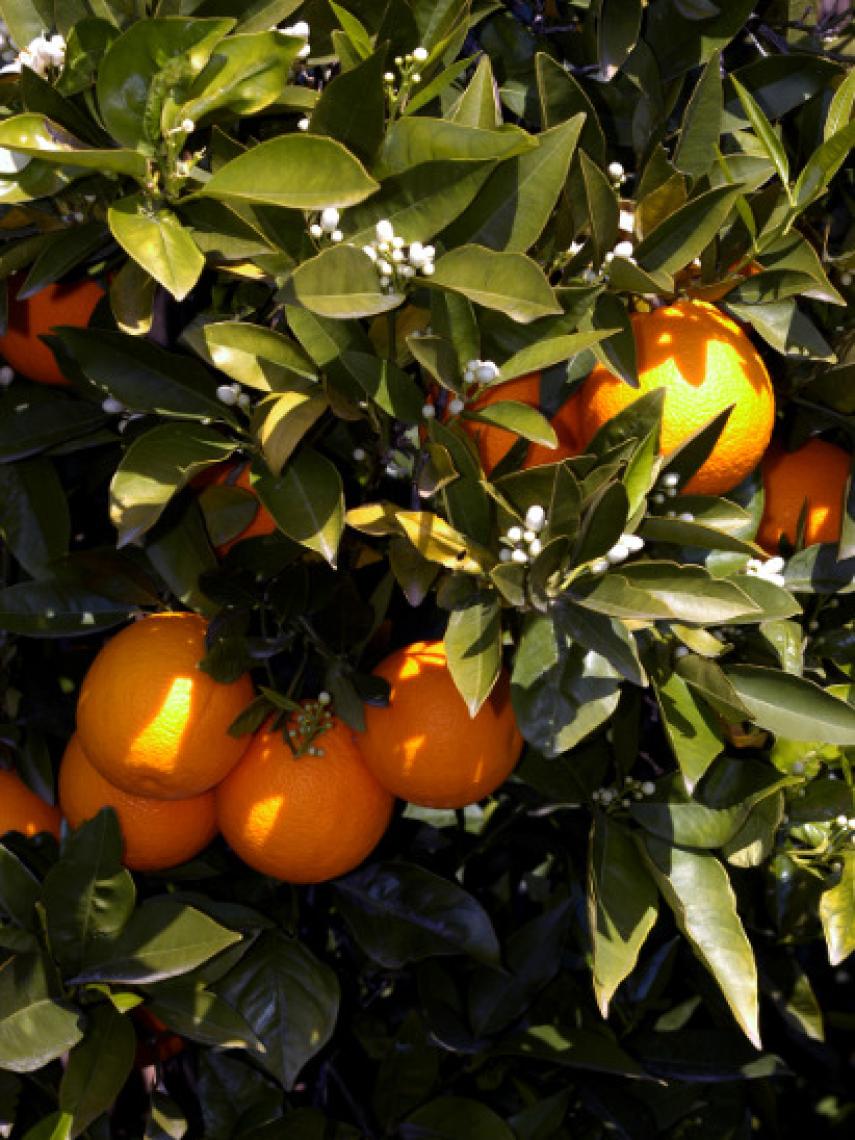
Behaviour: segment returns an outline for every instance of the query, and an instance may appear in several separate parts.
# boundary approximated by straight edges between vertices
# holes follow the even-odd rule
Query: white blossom
[[[412,57],[414,61],[421,63],[425,62],[428,58],[429,54],[427,50],[423,47],[419,46],[412,51]]]
[[[27,166],[31,160],[32,156],[11,150],[4,147],[0,147],[0,174],[14,174],[19,172]]]
[[[233,406],[237,404],[238,394],[233,386],[229,385],[220,385],[216,390],[217,399],[227,406]]]
[[[546,522],[546,512],[543,506],[539,505],[533,505],[528,508],[525,517],[525,525],[527,529],[533,532],[538,533],[543,530]]]
[[[454,397],[449,404],[449,412],[453,415],[459,415],[464,409],[465,405],[463,400],[458,397]]]
[[[0,387],[5,388],[11,384],[15,376],[14,370],[8,365],[0,366]]]
[[[331,233],[338,227],[340,219],[340,213],[338,209],[334,207],[326,207],[321,212],[319,221],[322,228],[326,233]]]
[[[617,161],[613,161],[608,165],[607,172],[612,179],[621,180],[625,177],[625,171],[623,165]]]
[[[392,224],[388,219],[380,219],[375,226],[375,235],[378,242],[391,242],[395,236]]]
[[[308,117],[304,117],[297,121],[297,129],[304,132],[308,131],[310,123]]]
[[[125,411],[125,405],[115,397],[109,396],[102,401],[102,410],[109,415],[118,415]]]
[[[628,259],[630,259],[634,251],[634,246],[632,242],[628,240],[624,240],[617,243],[614,248],[614,255]]]

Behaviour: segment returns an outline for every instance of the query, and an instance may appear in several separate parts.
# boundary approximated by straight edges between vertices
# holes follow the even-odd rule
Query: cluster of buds
[[[24,65],[44,78],[52,70],[60,71],[64,65],[66,53],[66,40],[60,33],[49,36],[44,33],[34,39],[9,62],[0,69],[0,73],[20,73]]]
[[[524,526],[512,525],[500,540],[502,547],[499,559],[504,562],[511,562],[522,565],[528,564],[542,552],[542,542],[540,535],[546,526],[547,520],[545,509],[539,505],[533,505],[528,508],[524,520]]]
[[[651,498],[651,500],[654,504],[661,505],[665,503],[667,498],[674,498],[678,493],[680,478],[677,473],[671,472],[662,476],[657,483],[657,488]]]
[[[763,560],[752,558],[748,560],[745,569],[746,574],[757,577],[782,587],[786,586],[786,581],[782,572],[785,566],[785,560],[778,555],[767,560]]]
[[[594,574],[600,574],[605,572],[612,566],[617,565],[625,561],[633,554],[640,552],[644,546],[644,541],[640,536],[633,534],[622,534],[617,543],[607,551],[603,557],[595,559],[591,564],[591,569]]]
[[[363,252],[374,262],[380,277],[381,288],[386,292],[398,291],[405,282],[413,278],[419,273],[430,277],[434,272],[435,248],[431,245],[426,245],[416,241],[408,245],[403,238],[395,234],[392,224],[388,219],[381,219],[375,225],[375,240],[362,247]]]
[[[400,82],[396,88],[396,75],[391,71],[384,73],[383,80],[390,106],[394,108],[402,104],[411,87],[421,83],[422,77],[418,69],[420,65],[427,61],[429,53],[424,47],[420,46],[402,56],[396,56],[394,62],[400,73]]]
[[[336,207],[325,207],[317,216],[316,220],[309,225],[309,235],[317,241],[327,236],[332,243],[340,243],[343,239],[343,234],[339,226],[341,214]]]
[[[332,700],[330,693],[322,690],[315,701],[305,701],[289,721],[287,732],[287,741],[297,757],[305,755],[319,757],[324,755],[324,750],[313,742],[332,727],[333,717],[330,707]]]
[[[611,806],[629,808],[632,802],[641,800],[646,796],[652,796],[656,790],[655,784],[651,781],[641,781],[627,776],[621,789],[603,786],[595,790],[592,795],[594,803],[607,808]]]
[[[307,22],[301,20],[291,26],[283,28],[274,27],[270,30],[301,39],[305,41],[304,45],[298,53],[298,59],[306,59],[311,53],[311,49],[308,42],[310,34],[310,28]]]
[[[236,383],[224,384],[217,387],[216,394],[217,399],[225,405],[230,407],[237,406],[244,412],[248,412],[251,407],[251,400],[249,395],[242,390],[240,384]]]

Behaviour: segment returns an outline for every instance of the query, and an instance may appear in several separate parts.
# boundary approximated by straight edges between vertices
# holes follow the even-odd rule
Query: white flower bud
[[[298,53],[298,59],[304,59],[308,57],[311,53],[311,49],[310,45],[306,42],[305,46],[300,49]]]
[[[677,473],[670,472],[664,475],[661,480],[662,486],[668,488],[675,488],[679,485],[680,477]]]
[[[835,821],[839,826],[843,827],[847,827],[848,823],[848,817],[845,815],[838,815]]]
[[[378,256],[377,251],[373,245],[366,245],[362,247],[362,252],[372,260],[376,262]]]
[[[384,82],[388,84],[394,83],[395,79],[395,75],[390,72],[385,72],[383,78]]]
[[[429,244],[423,246],[423,253],[426,261],[430,261],[434,260],[435,256],[435,247]]]
[[[390,263],[384,259],[377,260],[377,266],[378,270],[382,276],[391,276],[392,271],[392,267]]]
[[[597,574],[605,573],[610,567],[610,563],[607,558],[603,557],[594,560],[591,564],[592,573]]]
[[[630,553],[638,553],[644,546],[644,539],[637,535],[633,534],[621,535],[621,542],[629,548]]]
[[[546,521],[546,511],[541,505],[533,505],[528,508],[525,517],[525,522],[526,528],[538,534],[544,528]]]
[[[514,549],[511,554],[511,559],[514,563],[522,565],[528,563],[529,557],[527,553],[520,549]]]
[[[231,385],[220,385],[216,390],[217,399],[227,406],[234,406],[237,402],[238,398],[238,394]]]
[[[391,240],[391,244],[393,249],[398,250],[402,250],[406,244],[403,238],[396,234]]]
[[[308,117],[303,117],[297,123],[297,129],[304,132],[308,131],[310,123]]]
[[[651,781],[644,781],[641,786],[641,790],[644,795],[650,796],[655,793],[655,784]]]
[[[195,122],[189,118],[185,118],[181,124],[181,129],[186,133],[192,133],[195,129]]]
[[[606,554],[606,558],[610,564],[617,564],[626,560],[630,553],[628,547],[624,544],[620,542],[612,547]]]
[[[624,178],[625,174],[624,168],[620,162],[614,161],[608,165],[607,171],[610,177],[615,180]]]
[[[634,246],[631,241],[625,240],[616,244],[614,248],[614,255],[625,258],[630,258],[634,251]]]
[[[537,557],[542,551],[542,541],[538,538],[534,538],[529,542],[528,547],[529,555],[533,558]]]
[[[525,529],[523,533],[522,538],[525,543],[530,543],[536,539],[536,535],[535,532],[529,529]]]
[[[421,268],[422,274],[426,276],[430,276],[434,274],[435,270],[435,265],[431,262],[426,262]]]
[[[521,527],[517,525],[513,525],[506,531],[506,536],[508,540],[514,543],[519,543],[523,537],[523,531]]]
[[[340,229],[336,229],[330,234],[330,238],[333,243],[338,243],[342,242],[344,237],[343,233]]]
[[[393,262],[399,264],[403,262],[405,258],[403,251],[399,248],[393,248],[391,254],[391,258]]]
[[[322,237],[324,232],[322,226],[317,223],[313,223],[309,228],[309,232],[312,237],[318,239]]]
[[[353,450],[352,454],[352,458],[357,462],[363,461],[366,457],[366,453],[364,449],[360,447],[358,447]]]
[[[422,415],[424,418],[431,419],[436,416],[436,409],[434,405],[427,402],[422,408]]]
[[[499,376],[499,369],[495,363],[491,361],[481,361],[475,371],[475,379],[482,383],[487,383]]]
[[[463,400],[458,397],[454,397],[449,404],[449,412],[453,415],[459,415],[464,409],[465,405]]]
[[[419,46],[412,51],[412,57],[414,61],[421,63],[426,61],[429,55],[428,51],[423,47]]]
[[[630,233],[634,232],[635,217],[633,210],[624,209],[620,209],[619,214],[619,230]]]
[[[102,410],[109,415],[115,415],[120,414],[125,411],[125,405],[115,397],[109,396],[102,401]]]
[[[411,266],[407,265],[402,265],[399,270],[400,276],[407,279],[413,278],[416,274],[416,270]]]
[[[249,411],[251,407],[251,398],[247,393],[241,392],[237,398],[237,404],[244,413]]]
[[[388,219],[382,219],[375,224],[375,234],[378,242],[392,242],[395,236],[392,224]]]
[[[326,207],[321,212],[319,220],[321,226],[324,231],[330,233],[334,231],[338,226],[340,219],[340,213],[338,209],[334,207]]]
[[[507,548],[503,548],[500,552],[499,557],[501,562],[509,562],[511,559],[511,551]]]
[[[680,521],[691,522],[695,522],[695,516],[690,512],[682,512],[677,516]]]
[[[416,72],[412,74],[411,79],[412,83],[417,84],[421,82],[422,78],[421,74]]]
[[[8,365],[2,365],[0,368],[0,387],[6,388],[11,384],[15,376],[14,370]]]

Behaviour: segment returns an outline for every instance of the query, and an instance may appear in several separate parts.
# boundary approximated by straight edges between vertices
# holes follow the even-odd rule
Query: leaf
[[[658,917],[658,897],[655,885],[643,864],[639,862],[637,848],[629,832],[605,815],[597,815],[592,826],[588,865],[588,915],[592,944],[594,993],[602,1016],[607,1018],[610,1003],[617,989],[635,967],[639,953]]]
[[[330,565],[335,566],[338,548],[344,526],[344,497],[341,477],[335,465],[325,456],[310,448],[303,448],[288,464],[279,477],[266,474],[253,480],[252,487],[283,533],[296,542],[321,555]]]
[[[475,596],[464,608],[453,610],[450,615],[444,639],[449,671],[472,717],[476,716],[498,679],[501,665],[501,608],[495,594],[481,594]]]
[[[98,592],[83,589],[78,582],[51,575],[38,581],[24,581],[0,590],[0,629],[28,636],[43,637],[64,637],[92,633],[110,628],[126,621],[135,613],[135,603],[113,599]]]
[[[98,1006],[87,1016],[86,1038],[71,1051],[59,1088],[59,1104],[61,1111],[73,1117],[72,1136],[77,1136],[100,1116],[112,1107],[133,1066],[136,1047],[136,1036],[128,1018],[119,1013],[108,1001]]]
[[[32,113],[24,113],[0,121],[0,146],[25,154],[37,156],[41,162],[59,164],[63,166],[118,174],[141,180],[147,178],[148,168],[144,156],[133,150],[93,148],[84,143],[61,126],[43,115]]]
[[[281,292],[281,298],[287,305],[299,305],[323,317],[343,319],[373,316],[399,307],[404,299],[403,294],[381,290],[379,274],[374,262],[363,252],[350,245],[338,245],[326,249],[316,256],[301,263],[287,281]]]
[[[0,530],[11,552],[27,573],[34,577],[43,575],[51,561],[67,554],[70,537],[70,520],[67,504],[61,483],[52,462],[43,458],[35,458],[12,464],[0,465]]]
[[[855,708],[830,694],[813,682],[801,677],[758,666],[737,665],[724,668],[725,675],[750,713],[752,721],[771,732],[791,740],[815,740],[820,735],[827,744],[855,745]]]
[[[17,290],[17,300],[23,300],[34,295],[47,285],[60,279],[84,263],[89,262],[94,254],[101,250],[108,237],[102,221],[82,223],[69,230],[61,230],[51,237],[50,242],[43,247],[30,267],[25,279]]]
[[[29,930],[33,927],[34,909],[40,897],[40,886],[38,880],[22,861],[8,848],[0,843],[0,914],[23,930]]]
[[[545,52],[538,52],[535,56],[535,75],[543,125],[547,129],[568,120],[577,113],[584,113],[585,119],[580,140],[581,149],[596,163],[601,166],[605,163],[605,138],[594,107],[583,87],[559,61]]]
[[[803,211],[808,205],[822,196],[834,176],[846,160],[855,143],[855,121],[852,121],[823,142],[812,154],[797,178],[794,190],[795,208],[797,212]]]
[[[302,37],[284,34],[282,30],[264,28],[256,32],[230,36],[220,41],[205,68],[197,77],[181,106],[181,114],[197,124],[217,111],[227,111],[238,117],[254,115],[277,101],[288,81],[290,70],[304,44]]]
[[[466,954],[488,965],[498,964],[499,944],[487,913],[473,897],[457,885],[416,865],[401,862],[374,864],[335,882],[334,887],[341,912],[364,952],[386,969],[399,969],[407,963],[438,955]]]
[[[495,252],[478,245],[468,245],[449,251],[435,263],[435,273],[429,280],[432,286],[451,290],[486,308],[498,310],[519,323],[527,324],[541,317],[560,314],[562,310],[540,267],[523,254]]]
[[[557,437],[554,429],[544,415],[530,405],[513,400],[500,400],[485,407],[478,411],[472,410],[463,413],[462,418],[465,422],[490,424],[551,449],[557,448]]]
[[[126,252],[177,300],[183,300],[196,284],[204,268],[205,259],[188,230],[184,228],[171,210],[164,208],[154,210],[146,209],[142,194],[134,194],[111,205],[107,212],[108,223],[113,237]]]
[[[673,160],[675,168],[696,180],[700,179],[710,171],[714,164],[722,127],[723,91],[720,70],[720,53],[714,51],[697,82],[684,112],[678,141]]]
[[[449,120],[468,126],[488,130],[498,129],[502,121],[500,104],[497,98],[497,87],[490,59],[487,54],[483,54],[466,88],[454,105],[448,116]]]
[[[340,997],[338,980],[332,969],[320,961],[300,942],[277,932],[264,932],[254,945],[216,986],[220,996],[233,1008],[239,1010],[265,1049],[257,1061],[289,1090],[305,1065],[330,1039],[336,1023]]]
[[[760,1049],[756,966],[752,949],[737,913],[735,897],[726,871],[713,855],[672,847],[661,840],[649,836],[644,839],[644,852],[659,889],[673,911],[678,924],[696,955],[716,980],[737,1021],[755,1048]]]
[[[378,190],[380,186],[367,172],[358,159],[337,141],[318,135],[294,133],[277,137],[258,144],[219,168],[198,194],[230,202],[266,203],[275,206],[306,210],[319,210],[329,206],[343,208],[354,206]]]
[[[724,740],[715,716],[704,704],[699,703],[684,678],[676,672],[655,687],[664,728],[680,769],[686,789],[691,792],[715,759],[724,749]]]
[[[94,433],[107,423],[107,417],[99,406],[82,401],[65,398],[34,387],[24,393],[8,390],[0,395],[0,462],[21,459],[53,446],[67,443]]]
[[[118,547],[136,543],[158,520],[171,498],[199,472],[224,459],[234,450],[234,445],[217,432],[197,424],[177,422],[162,424],[137,437],[126,451],[114,473],[110,486],[110,519],[118,531]]]
[[[819,912],[828,949],[829,962],[832,967],[839,965],[851,954],[855,952],[855,853],[850,852],[843,855],[840,876],[835,884],[825,889],[820,897]]]
[[[600,0],[597,22],[597,56],[600,66],[600,74],[604,80],[609,81],[614,77],[633,49],[640,33],[643,9],[641,0]]]
[[[379,50],[348,71],[340,72],[330,83],[325,85],[311,115],[309,131],[313,134],[332,137],[344,145],[363,162],[370,163],[382,143],[385,126],[385,101],[383,78],[386,68],[386,50]]]
[[[225,949],[241,941],[241,935],[225,928],[201,912],[167,895],[147,899],[134,912],[120,934],[96,954],[91,955],[83,969],[72,979],[70,983],[103,982],[130,984],[151,983],[186,973],[205,963]]]
[[[507,159],[536,148],[538,144],[536,139],[518,127],[507,126],[497,130],[482,130],[446,120],[417,116],[398,119],[388,130],[378,161],[379,171],[378,176],[385,179],[391,175],[401,174],[409,168],[425,163],[446,160],[498,160]]]
[[[725,223],[742,190],[742,186],[723,186],[701,193],[673,212],[636,246],[634,257],[645,270],[673,273],[684,267],[703,251]]]
[[[458,1140],[462,1136],[476,1140],[513,1140],[514,1134],[506,1123],[491,1109],[480,1102],[463,1097],[449,1095],[431,1101],[416,1110],[399,1127],[397,1131],[402,1140]]]
[[[262,454],[269,469],[275,475],[279,475],[283,468],[306,434],[329,407],[328,400],[316,384],[304,382],[300,385],[295,384],[292,391],[272,395],[259,402],[254,411],[251,427],[261,446]]]
[[[75,975],[93,958],[97,958],[106,944],[119,935],[133,912],[137,892],[131,875],[122,865],[122,837],[115,811],[106,807],[70,834],[65,841],[61,857],[45,877],[42,895],[52,951],[65,976]]]
[[[413,381],[412,376],[399,367],[394,362],[371,353],[347,351],[341,354],[341,363],[358,384],[362,390],[388,414],[406,423],[412,424],[421,421],[424,398],[422,391]]]
[[[845,127],[851,121],[855,102],[855,73],[851,69],[843,78],[836,90],[829,106],[823,130],[823,140],[827,141]]]
[[[595,261],[599,264],[613,248],[618,238],[619,208],[617,195],[610,181],[597,164],[595,164],[582,149],[580,153],[580,167],[585,195],[587,219],[593,245]]]
[[[536,340],[533,344],[521,348],[502,364],[500,372],[502,380],[508,380],[537,371],[543,371],[557,364],[571,361],[583,352],[612,334],[617,329],[598,329],[571,334],[558,335]]]
[[[391,504],[369,504],[349,510],[346,517],[347,524],[364,533],[375,536],[398,535],[405,537],[424,558],[450,569],[469,574],[477,574],[495,560],[489,551],[480,548],[434,513],[427,511],[408,511],[397,508]]]
[[[43,959],[36,954],[15,954],[0,963],[0,1069],[18,1073],[35,1072],[76,1045],[82,1038],[82,1016],[78,1010],[52,996]]]
[[[146,1009],[166,1024],[173,1032],[204,1045],[222,1048],[244,1048],[257,1053],[264,1053],[264,1046],[249,1026],[245,1018],[218,995],[200,983],[183,980],[161,983],[151,989],[152,1000],[146,1003]]]
[[[783,185],[789,193],[789,164],[785,148],[760,106],[751,94],[735,76],[731,74],[730,79],[750,124],[763,149],[770,159]]]

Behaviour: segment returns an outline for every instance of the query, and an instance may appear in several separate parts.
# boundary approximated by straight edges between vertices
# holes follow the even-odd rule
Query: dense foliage
[[[716,445],[722,416],[666,457],[657,452],[662,393],[647,395],[601,430],[581,457],[520,469],[527,441],[555,445],[550,416],[599,360],[633,386],[638,368],[629,314],[687,295],[714,301],[749,330],[775,381],[779,438],[794,444],[817,432],[852,451],[855,335],[845,307],[853,300],[852,21],[847,4],[692,0],[307,0],[0,0],[19,59],[0,72],[0,278],[25,297],[62,278],[106,281],[107,292],[88,328],[62,327],[49,340],[71,385],[51,388],[16,376],[0,395],[0,755],[49,800],[83,675],[105,637],[138,613],[184,606],[211,618],[207,671],[225,681],[251,667],[260,693],[235,730],[255,732],[272,711],[327,689],[337,714],[359,730],[365,702],[385,697],[370,670],[392,646],[444,636],[454,680],[474,713],[506,664],[526,753],[512,778],[484,803],[455,812],[401,805],[380,847],[363,867],[332,883],[296,888],[250,871],[218,840],[193,862],[161,875],[131,875],[121,864],[121,833],[109,810],[57,843],[9,833],[0,845],[0,1135],[18,1137],[545,1138],[849,1135],[853,1125],[855,890],[855,602],[855,512],[846,514],[839,543],[791,546],[781,573],[766,573],[755,537],[764,499],[757,472],[723,498],[678,493]],[[543,412],[513,400],[467,412],[475,388],[541,372]],[[487,478],[463,422],[476,417],[522,437]],[[250,488],[196,479],[237,457],[251,460]],[[540,536],[525,558],[501,557],[528,516]],[[230,545],[255,514],[258,497],[277,532]]]

